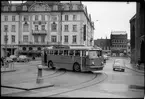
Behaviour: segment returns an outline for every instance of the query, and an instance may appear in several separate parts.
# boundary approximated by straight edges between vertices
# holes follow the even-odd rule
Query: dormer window
[[[65,8],[65,10],[69,10],[69,5],[66,5]]]
[[[4,11],[8,11],[8,6],[4,6]]]
[[[77,10],[77,5],[73,5],[73,10]]]
[[[27,11],[27,6],[25,4],[23,7],[23,11]]]
[[[11,10],[14,11],[16,11],[16,7],[14,6],[12,6]]]
[[[54,11],[58,10],[58,6],[56,5],[54,5],[53,8]]]

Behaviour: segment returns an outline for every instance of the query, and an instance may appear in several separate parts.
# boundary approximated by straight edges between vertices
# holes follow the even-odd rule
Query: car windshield
[[[20,58],[25,58],[27,57],[22,55],[20,56],[18,57]]]
[[[123,60],[117,59],[115,60],[115,64],[123,64]]]

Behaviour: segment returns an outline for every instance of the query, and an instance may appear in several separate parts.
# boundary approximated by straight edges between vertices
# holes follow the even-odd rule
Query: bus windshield
[[[89,54],[89,58],[97,58],[101,56],[101,51],[94,50],[90,50],[92,51],[89,51],[88,56]]]

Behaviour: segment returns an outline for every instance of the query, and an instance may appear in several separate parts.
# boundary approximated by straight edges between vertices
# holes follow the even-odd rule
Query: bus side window
[[[54,50],[54,55],[58,55],[58,50]]]
[[[70,50],[69,53],[70,56],[73,56],[74,55],[74,51],[72,50]]]
[[[48,49],[47,53],[49,56],[50,52],[49,54],[50,51]]]
[[[80,50],[76,50],[75,52],[75,56],[80,56]]]
[[[59,55],[63,55],[63,50],[59,50]]]
[[[82,56],[86,56],[86,51],[84,49],[82,52]]]
[[[53,55],[53,50],[50,50],[50,55]]]
[[[67,56],[68,56],[68,50],[64,50],[64,55]]]

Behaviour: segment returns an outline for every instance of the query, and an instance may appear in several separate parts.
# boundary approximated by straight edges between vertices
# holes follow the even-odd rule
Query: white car
[[[10,57],[13,61],[17,61],[17,56],[15,55],[11,55]]]
[[[125,64],[123,60],[121,59],[115,59],[113,66],[113,71],[118,70],[124,72],[125,70]]]
[[[109,59],[109,56],[105,55],[103,55],[104,59],[107,60]]]
[[[21,55],[17,58],[17,62],[29,62],[30,60],[27,56],[23,55]]]

